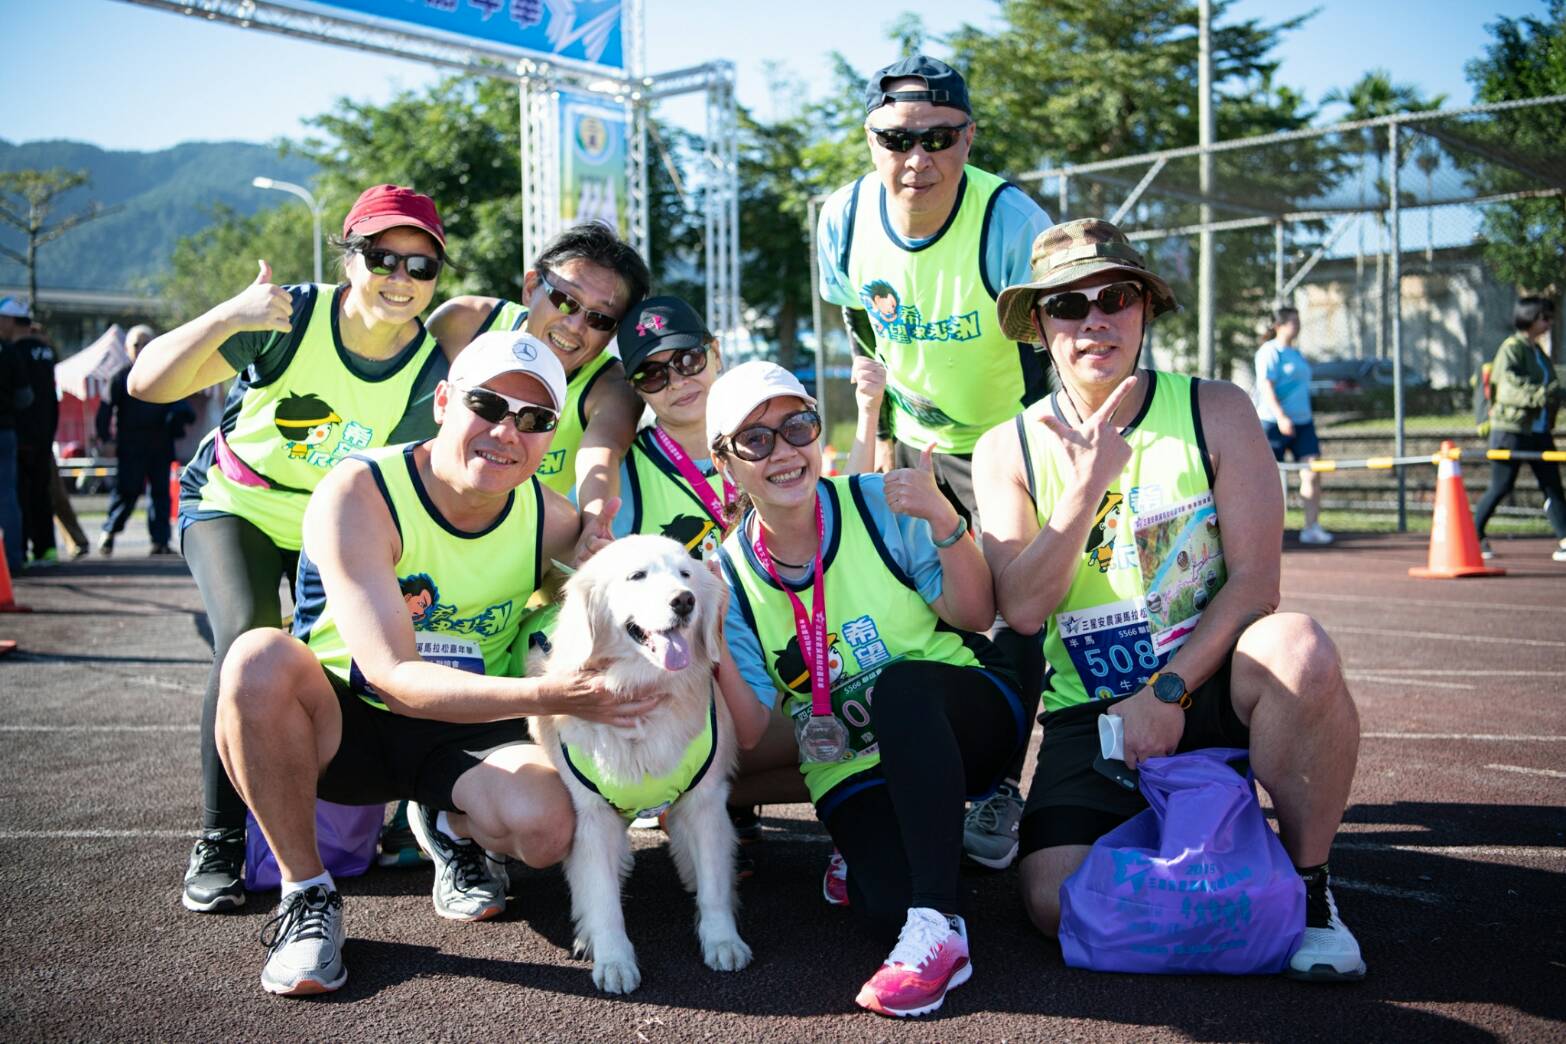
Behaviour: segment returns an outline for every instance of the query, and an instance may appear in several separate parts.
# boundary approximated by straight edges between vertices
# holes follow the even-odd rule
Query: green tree
[[[114,211],[94,201],[75,213],[50,221],[60,196],[77,187],[85,186],[89,180],[87,172],[53,168],[46,170],[27,169],[0,173],[0,193],[7,197],[0,205],[0,219],[21,231],[27,239],[25,253],[0,246],[0,253],[23,265],[27,272],[30,305],[38,308],[37,271],[37,255],[40,248],[75,228]]]
[[[1198,143],[1198,4],[1191,0],[1003,0],[1003,26],[994,32],[967,24],[949,37],[953,63],[967,78],[978,128],[972,158],[974,164],[1014,176],[1033,169],[1123,157]],[[1278,62],[1272,55],[1284,34],[1301,25],[1308,14],[1274,23],[1226,17],[1233,0],[1214,0],[1212,39],[1216,132],[1220,141],[1305,127],[1315,115],[1300,93],[1274,82]],[[1219,153],[1214,160],[1217,219],[1283,213],[1329,184],[1337,162],[1320,142],[1303,141],[1263,154]],[[1273,257],[1272,229],[1222,233],[1217,238],[1217,348],[1222,373],[1254,350],[1257,315],[1270,301]],[[1172,162],[1159,174],[1126,226],[1173,227],[1195,223],[1200,202],[1196,159]],[[1068,213],[1059,213],[1056,199],[1042,201],[1057,220],[1113,214],[1143,172],[1135,167],[1072,180]],[[1194,239],[1158,239],[1145,247],[1188,306],[1196,300]],[[1185,362],[1194,362],[1196,314],[1188,308],[1158,323],[1159,336]]]
[[[1469,63],[1466,70],[1479,102],[1499,102],[1566,93],[1566,0],[1549,0],[1546,17],[1501,18],[1489,27],[1494,38],[1483,56]],[[1529,290],[1556,295],[1566,292],[1566,197],[1558,196],[1486,206],[1480,230],[1486,259],[1501,278]],[[1566,189],[1560,158],[1561,143],[1566,140],[1566,106],[1557,105],[1496,113],[1481,135],[1488,151],[1522,161],[1523,167],[1545,174],[1551,187]],[[1486,194],[1541,187],[1540,177],[1502,164],[1469,159],[1463,163],[1475,188]]]
[[[302,206],[285,204],[246,216],[222,205],[213,209],[211,224],[202,232],[181,238],[176,244],[161,289],[170,323],[182,323],[240,292],[257,277],[257,260],[267,260],[277,284],[307,283],[313,277],[312,222]]]

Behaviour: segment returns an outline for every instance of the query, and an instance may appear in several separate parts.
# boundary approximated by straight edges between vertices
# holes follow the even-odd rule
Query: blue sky
[[[8,47],[0,137],[15,142],[51,138],[82,140],[117,149],[157,149],[185,140],[267,140],[304,133],[300,118],[326,111],[339,95],[374,102],[433,80],[435,73],[413,62],[384,58],[232,27],[112,0],[0,0]],[[767,65],[807,84],[825,82],[828,50],[840,49],[857,68],[868,72],[889,58],[885,27],[904,10],[919,13],[932,35],[951,30],[964,19],[952,9],[967,6],[967,20],[993,25],[997,6],[988,2],[969,6],[923,0],[793,0],[781,6],[735,0],[646,0],[648,66],[655,73],[725,57],[737,62],[739,100],[765,116],[773,113]],[[1302,89],[1311,100],[1375,67],[1389,68],[1395,80],[1448,96],[1448,105],[1466,104],[1472,96],[1462,69],[1490,39],[1484,27],[1498,16],[1544,15],[1544,0],[1238,0],[1230,16],[1277,20],[1321,8],[1307,26],[1284,38],[1278,81]],[[668,114],[681,122],[700,120],[700,105],[687,105]],[[92,62],[92,74],[81,73],[84,58]]]

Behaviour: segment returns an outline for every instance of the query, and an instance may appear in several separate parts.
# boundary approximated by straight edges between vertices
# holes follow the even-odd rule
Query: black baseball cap
[[[631,309],[621,321],[616,338],[626,375],[632,375],[648,356],[656,352],[703,346],[714,338],[704,321],[689,303],[676,296],[659,296],[645,299]]]
[[[896,102],[911,102],[926,101],[933,105],[958,109],[972,116],[972,112],[965,83],[961,75],[944,62],[924,55],[912,55],[882,68],[871,76],[866,86],[865,103],[867,114],[884,105]],[[886,84],[905,78],[918,78],[927,85],[924,91],[901,90],[890,94],[886,90]]]

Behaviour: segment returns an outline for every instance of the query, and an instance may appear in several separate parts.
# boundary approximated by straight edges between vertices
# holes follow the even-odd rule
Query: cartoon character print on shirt
[[[797,635],[788,639],[783,649],[772,652],[776,677],[782,678],[790,691],[807,696],[811,694],[811,680]],[[845,665],[843,654],[838,645],[839,637],[835,632],[827,637],[828,647],[827,658],[829,673],[829,686],[836,684],[842,675]]]
[[[457,617],[455,605],[440,603],[438,587],[427,572],[399,578],[399,587],[416,631],[439,631],[458,634],[474,634],[485,637],[499,633],[507,627],[514,615],[514,603],[511,599],[489,606],[470,617]]]
[[[982,324],[979,311],[975,310],[942,318],[926,320],[917,306],[903,303],[894,287],[885,280],[873,280],[859,290],[859,297],[878,337],[898,343],[953,341],[970,341],[982,336]]]
[[[688,514],[677,515],[660,529],[661,535],[675,540],[684,546],[694,559],[704,561],[716,559],[723,534],[709,518]]]
[[[373,430],[355,421],[345,423],[329,404],[316,395],[289,392],[277,405],[274,412],[274,424],[287,445],[288,457],[324,469],[330,468],[349,453],[369,446],[373,437]],[[336,444],[328,447],[328,440],[341,428]]]
[[[1107,573],[1114,556],[1117,538],[1124,521],[1124,495],[1107,490],[1095,514],[1094,524],[1089,533],[1086,543],[1085,552],[1090,562],[1098,568],[1101,573]]]

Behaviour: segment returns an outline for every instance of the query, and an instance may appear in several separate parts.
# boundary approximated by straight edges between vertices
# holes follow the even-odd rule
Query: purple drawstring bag
[[[1256,798],[1246,750],[1212,748],[1144,761],[1140,771],[1140,789],[1151,806],[1096,841],[1082,866],[1061,885],[1059,939],[1067,965],[1104,971],[1176,974],[1267,974],[1280,972],[1300,942],[1304,928],[1304,884],[1267,822]],[[1244,762],[1243,774],[1231,762]]]
[[[369,867],[375,855],[380,829],[384,820],[384,805],[353,806],[318,800],[316,804],[316,829],[319,851],[326,870],[336,879],[362,875]],[[256,891],[278,888],[280,884],[280,872],[275,858],[253,814],[247,814],[245,888]]]

